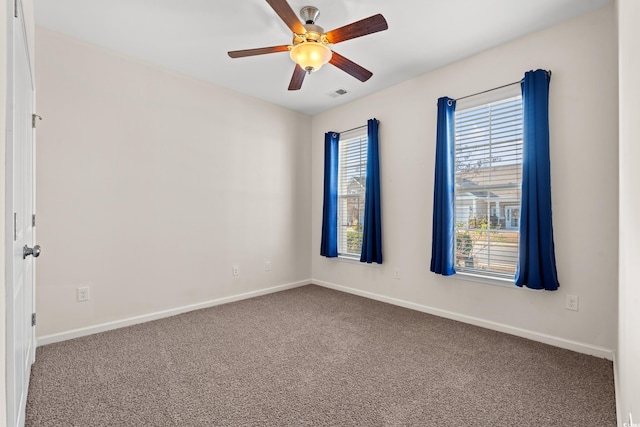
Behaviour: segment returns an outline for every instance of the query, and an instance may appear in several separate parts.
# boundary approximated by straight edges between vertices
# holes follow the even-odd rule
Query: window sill
[[[450,278],[457,278],[463,280],[486,284],[491,285],[504,287],[508,288],[519,289],[519,287],[515,285],[513,279],[506,279],[494,277],[490,277],[464,272],[459,272],[457,270],[455,275],[447,276]]]
[[[351,263],[355,263],[360,264],[360,258],[356,256],[342,255],[338,255],[338,260]]]
[[[351,264],[360,265],[371,267],[375,267],[376,268],[381,267],[381,265],[374,262],[372,263],[361,262],[359,256],[338,255],[337,259],[339,261]]]

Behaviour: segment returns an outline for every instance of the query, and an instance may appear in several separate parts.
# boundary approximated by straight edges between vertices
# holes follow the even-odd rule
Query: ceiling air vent
[[[334,98],[347,94],[348,92],[347,90],[340,88],[342,89],[338,89],[328,94],[330,96]]]

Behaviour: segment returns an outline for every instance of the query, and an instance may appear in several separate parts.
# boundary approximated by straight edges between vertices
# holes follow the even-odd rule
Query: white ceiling
[[[303,6],[312,5],[321,9],[317,23],[327,31],[381,12],[389,24],[389,30],[333,45],[334,50],[373,72],[373,78],[363,83],[329,64],[306,78],[300,91],[287,91],[294,66],[286,52],[236,59],[228,58],[226,51],[286,44],[291,43],[292,33],[264,0],[34,0],[37,25],[212,83],[294,110],[313,115],[474,54],[603,6],[613,0],[343,0],[288,0],[296,14]],[[348,90],[348,94],[335,98],[328,95],[340,88]]]

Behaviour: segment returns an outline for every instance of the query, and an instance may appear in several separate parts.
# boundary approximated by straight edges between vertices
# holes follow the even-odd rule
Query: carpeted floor
[[[616,426],[612,362],[312,285],[38,348],[28,397],[26,426],[348,426]]]

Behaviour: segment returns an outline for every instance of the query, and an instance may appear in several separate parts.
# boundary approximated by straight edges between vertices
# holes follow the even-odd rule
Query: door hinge
[[[18,18],[18,0],[14,0],[14,17],[17,18]]]
[[[14,213],[14,234],[14,241],[18,240],[17,239],[17,213]]]
[[[36,227],[36,214],[32,214],[32,227]]]
[[[42,117],[36,114],[32,114],[32,128],[36,128],[36,119],[42,120]]]
[[[34,313],[36,312],[32,313],[32,326],[36,326],[36,313]]]

